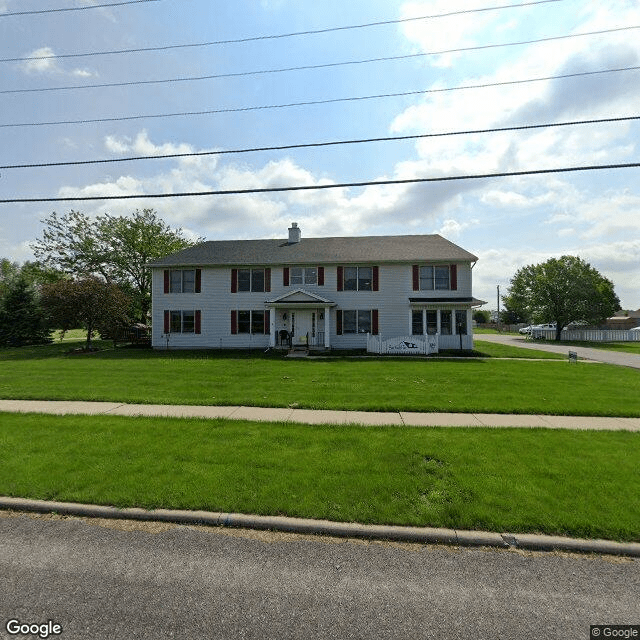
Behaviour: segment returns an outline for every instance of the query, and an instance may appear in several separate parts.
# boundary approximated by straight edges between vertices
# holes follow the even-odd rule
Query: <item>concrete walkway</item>
[[[568,356],[569,351],[576,352],[579,358],[610,364],[640,369],[640,355],[622,352],[604,350],[579,346],[559,345],[551,341],[537,341],[528,339],[523,336],[518,336],[503,334],[479,334],[474,337],[474,342],[485,341],[534,350],[558,353]]]
[[[377,412],[299,409],[295,408],[269,408],[238,406],[143,405],[109,402],[0,400],[0,412],[30,412],[61,415],[77,414],[92,415],[147,416],[188,418],[192,417],[213,419],[224,418],[239,420],[300,423],[305,424],[347,424],[426,427],[535,427],[562,429],[595,430],[615,430],[640,431],[640,418],[597,417],[460,413]]]

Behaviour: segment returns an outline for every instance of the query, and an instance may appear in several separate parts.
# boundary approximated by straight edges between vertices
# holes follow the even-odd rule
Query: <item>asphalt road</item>
[[[5,626],[11,618],[26,624],[51,622],[62,626],[62,634],[48,636],[65,640],[190,638],[331,639],[356,638],[395,639],[414,638],[530,640],[589,639],[589,624],[640,624],[640,561],[622,558],[455,548],[348,541],[263,532],[221,530],[154,523],[86,520],[56,516],[12,515],[5,512],[0,516],[0,638],[39,637],[10,635]]]
[[[523,336],[518,336],[498,334],[479,334],[474,337],[474,341],[486,341],[535,350],[560,353],[568,357],[568,351],[576,352],[579,357],[595,361],[640,369],[640,355],[628,353],[578,346],[557,345],[552,341],[540,341],[527,339]]]

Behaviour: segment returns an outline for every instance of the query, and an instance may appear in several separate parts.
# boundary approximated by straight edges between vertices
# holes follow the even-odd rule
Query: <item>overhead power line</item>
[[[483,179],[559,173],[604,170],[609,170],[640,167],[640,162],[634,163],[582,166],[575,166],[558,168],[475,174],[429,178],[420,178],[389,180],[367,181],[344,183],[244,189],[224,190],[216,190],[192,192],[149,194],[137,194],[110,196],[89,196],[46,198],[24,198],[0,199],[0,204],[16,203],[63,202],[149,199],[195,197],[223,195],[239,195],[286,192],[320,190],[346,188],[411,184]]]
[[[368,28],[387,25],[397,24],[415,21],[451,17],[457,15],[493,11],[559,2],[565,0],[536,0],[527,2],[455,11],[437,14],[349,25],[271,35],[252,36],[240,38],[194,43],[123,49],[42,56],[17,57],[0,59],[0,62],[15,62],[56,58],[71,58],[162,51],[177,49],[239,44],[257,41],[272,40],[329,33],[333,32]]]
[[[520,46],[618,32],[639,29],[640,25],[634,25],[601,30],[504,43],[499,43],[459,48],[394,56],[375,57],[373,58],[279,68],[184,77],[164,79],[126,81],[109,83],[100,83],[38,88],[28,88],[0,90],[0,94],[34,93],[132,86],[137,86],[178,83],[260,75],[275,74],[297,71],[313,70],[412,59],[454,53],[475,51],[506,47]]]
[[[161,0],[128,0],[114,3],[61,8],[54,8],[38,10],[29,10],[13,12],[0,13],[0,18],[15,16],[21,16],[41,14],[46,14],[63,12],[80,11],[92,9],[112,7],[135,4],[141,4],[151,2],[156,2]]]
[[[417,95],[423,95],[455,91],[515,85],[552,80],[574,78],[639,70],[640,65],[620,68],[580,72],[524,79],[465,85],[455,87],[418,90],[361,96],[325,99],[268,105],[222,108],[193,111],[156,114],[141,114],[125,116],[70,120],[23,123],[0,123],[0,128],[39,127],[46,126],[85,124],[152,119],[209,115],[289,108],[303,106],[320,105]]]
[[[0,170],[85,165],[179,158],[225,155],[324,147],[342,145],[401,141],[430,138],[467,135],[553,128],[571,126],[623,122],[640,120],[640,115],[550,123],[523,125],[421,134],[330,141],[285,145],[209,151],[164,154],[149,156],[132,156],[120,158],[35,163],[27,164],[0,165]]]

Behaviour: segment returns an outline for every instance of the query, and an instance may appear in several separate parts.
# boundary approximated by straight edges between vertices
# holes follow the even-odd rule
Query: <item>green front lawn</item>
[[[229,405],[387,411],[432,411],[631,416],[640,416],[640,370],[596,364],[570,364],[565,360],[543,362],[488,359],[442,360],[434,359],[368,358],[312,360],[295,360],[253,353],[231,354],[212,351],[166,352],[132,349],[107,350],[90,354],[64,355],[69,346],[58,343],[51,346],[0,350],[0,398],[16,399],[88,400],[156,404]]]
[[[126,418],[114,416],[54,416],[0,413],[0,494],[32,498],[150,508],[160,507],[294,516],[358,522],[552,534],[640,541],[640,478],[637,462],[640,458],[640,433],[620,432],[466,428],[434,429],[389,427],[321,426],[215,420]]]

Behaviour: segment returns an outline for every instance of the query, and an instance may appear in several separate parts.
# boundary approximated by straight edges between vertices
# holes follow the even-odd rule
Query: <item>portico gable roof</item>
[[[303,306],[307,305],[316,307],[320,306],[324,307],[335,306],[336,303],[311,292],[302,289],[298,289],[273,299],[266,301],[266,305],[270,307]]]

